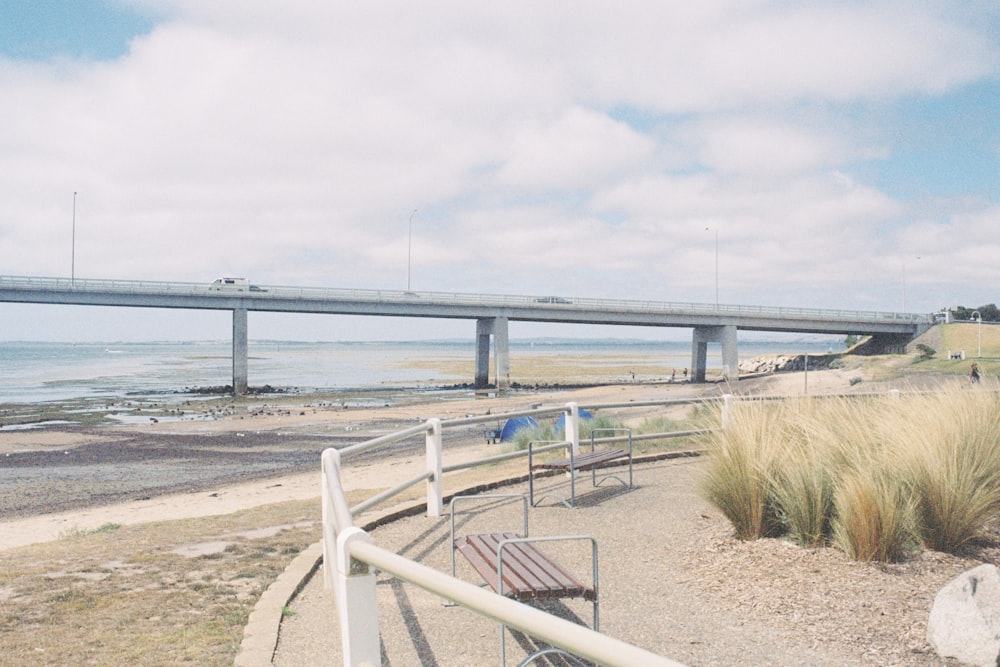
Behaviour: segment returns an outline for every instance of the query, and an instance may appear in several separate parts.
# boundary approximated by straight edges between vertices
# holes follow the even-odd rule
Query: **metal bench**
[[[570,473],[570,501],[555,494],[544,494],[539,500],[550,495],[572,509],[576,505],[576,491],[575,484],[578,471],[592,471],[592,486],[597,487],[607,479],[615,479],[628,489],[634,488],[633,464],[633,449],[631,429],[595,429],[591,434],[591,446],[589,452],[574,454],[571,443],[565,443],[569,451],[569,457],[555,461],[535,462],[534,458],[533,443],[529,441],[529,495],[531,506],[536,506],[534,487],[535,470],[554,470]],[[596,449],[597,439],[596,434],[600,432],[627,432],[628,449]],[[613,474],[605,475],[598,480],[597,470],[610,462],[627,458],[628,466],[628,482]]]
[[[451,560],[452,576],[456,576],[456,551],[462,554],[472,567],[496,593],[519,601],[548,600],[564,598],[582,598],[593,603],[593,629],[599,631],[598,560],[596,539],[586,536],[528,537],[528,501],[523,494],[486,494],[470,496],[455,496],[448,507],[451,518]],[[455,508],[458,501],[517,498],[523,502],[523,533],[503,532],[455,536]],[[539,543],[570,540],[587,540],[591,542],[592,562],[592,585],[586,585],[539,547]],[[500,626],[501,666],[505,661],[505,626]]]

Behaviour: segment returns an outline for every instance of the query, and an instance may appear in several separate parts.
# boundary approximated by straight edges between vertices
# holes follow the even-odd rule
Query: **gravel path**
[[[588,534],[599,540],[602,631],[689,665],[945,665],[923,641],[922,632],[934,593],[940,585],[970,564],[942,556],[900,568],[852,563],[831,550],[802,550],[778,539],[738,544],[722,518],[697,492],[698,461],[684,460],[643,465],[637,469],[637,489],[626,494],[614,484],[602,486],[574,511],[556,504],[529,510],[533,535]],[[492,665],[498,658],[498,627],[462,608],[444,608],[440,599],[385,575],[378,578],[380,620],[386,665]],[[317,573],[290,605],[292,614],[283,620],[274,666],[340,665],[338,632],[331,598]],[[375,542],[443,571],[449,571],[448,520],[419,516],[379,527],[372,532]],[[511,503],[460,517],[465,531],[480,532],[519,527],[520,503]],[[552,606],[552,611],[591,622],[589,603],[570,601]],[[523,658],[529,639],[507,635],[508,662]],[[590,572],[584,553],[560,555],[577,572]],[[468,581],[479,581],[463,562],[457,574]],[[559,488],[566,483],[554,477],[545,483]],[[905,595],[916,601],[898,605]],[[526,492],[523,484],[508,490]]]

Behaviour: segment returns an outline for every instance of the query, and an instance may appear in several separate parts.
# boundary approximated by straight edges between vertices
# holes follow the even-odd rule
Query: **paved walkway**
[[[531,535],[589,534],[597,538],[600,554],[601,632],[689,665],[751,664],[756,665],[858,665],[858,658],[804,645],[795,633],[755,625],[723,597],[703,590],[684,562],[704,543],[702,535],[715,511],[697,494],[697,459],[677,459],[636,466],[636,489],[629,492],[613,481],[592,490],[588,477],[578,487],[580,506],[573,510],[552,502],[529,510]],[[490,665],[499,661],[499,625],[460,607],[444,607],[442,599],[383,574],[377,580],[384,663],[398,667],[414,665]],[[342,665],[333,596],[324,589],[320,570],[305,580],[281,622],[273,664],[277,667]],[[374,542],[445,572],[450,571],[449,518],[432,519],[420,514],[372,530]],[[506,501],[461,511],[459,523],[463,532],[520,531],[520,502]],[[589,573],[589,547],[562,545],[556,558],[581,575]],[[591,624],[591,605],[579,599],[549,604],[548,611]],[[507,664],[516,664],[535,646],[531,639],[507,633]],[[563,494],[569,493],[565,476],[544,479],[542,489]],[[459,557],[458,577],[479,583],[479,578]],[[527,493],[525,483],[503,488],[502,492]]]

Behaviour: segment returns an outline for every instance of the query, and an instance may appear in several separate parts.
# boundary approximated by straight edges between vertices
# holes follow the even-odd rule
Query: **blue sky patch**
[[[878,183],[883,190],[896,197],[951,196],[958,194],[974,194],[984,196],[994,201],[1000,200],[1000,138],[996,135],[1000,124],[1000,81],[983,81],[957,92],[937,98],[915,97],[901,101],[890,118],[885,118],[892,154],[878,164]]]
[[[154,24],[153,20],[124,5],[106,0],[0,0],[0,56],[18,60],[46,61],[58,58],[68,58],[92,60],[112,60],[127,54],[131,38],[150,32]]]

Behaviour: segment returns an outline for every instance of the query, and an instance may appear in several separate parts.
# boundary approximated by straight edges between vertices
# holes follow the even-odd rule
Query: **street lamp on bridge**
[[[75,283],[75,230],[76,208],[77,191],[74,191],[73,196],[72,219],[71,255],[71,283]]]
[[[904,259],[902,267],[902,312],[905,313],[906,311],[906,262]],[[918,255],[914,260],[919,260],[922,258]]]
[[[715,262],[714,266],[715,272],[715,304],[717,308],[719,304],[719,240],[718,227],[706,227],[705,230],[714,229],[715,251]]]
[[[977,354],[977,358],[981,358],[981,329],[982,317],[980,312],[977,310],[972,313],[971,317],[974,317],[976,320],[978,325],[977,329],[978,347]]]
[[[415,208],[412,211],[409,216],[408,227],[408,247],[407,270],[407,291],[410,291],[411,263],[412,237],[412,221],[414,214],[419,210]]]

